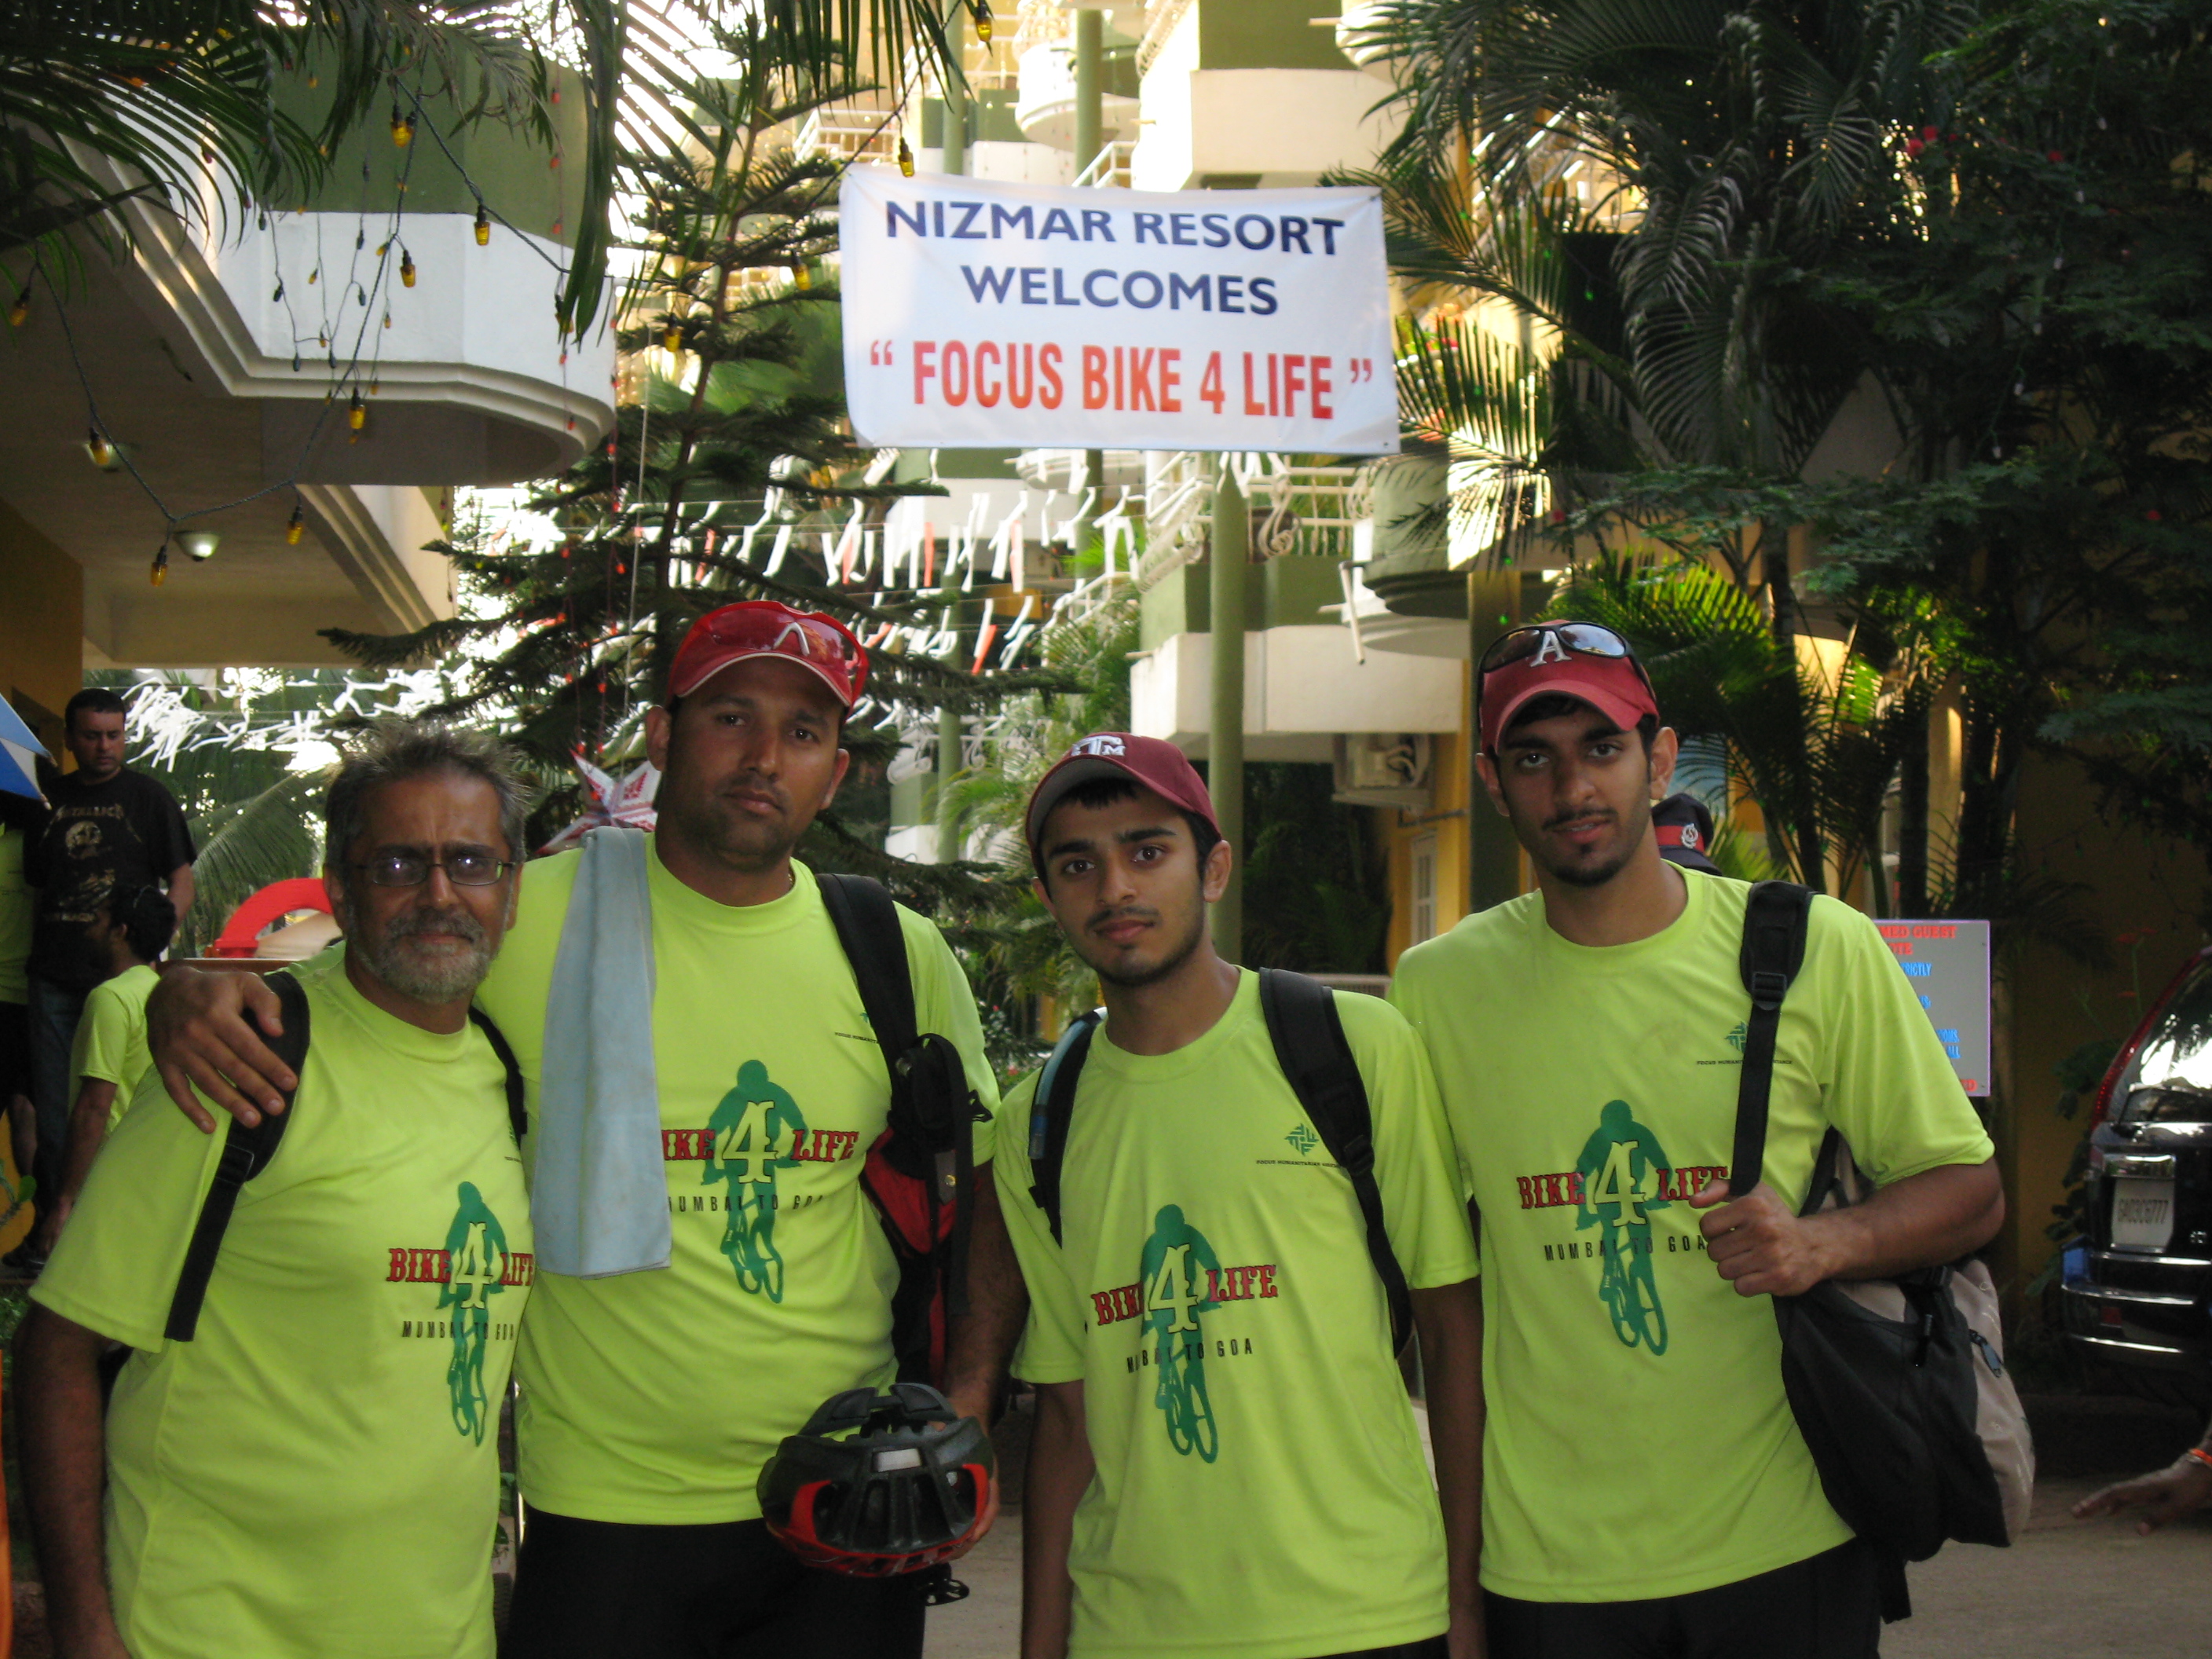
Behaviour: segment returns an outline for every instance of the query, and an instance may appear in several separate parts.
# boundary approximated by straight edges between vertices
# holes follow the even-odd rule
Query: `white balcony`
[[[1075,143],[1076,76],[1073,49],[1065,42],[1048,42],[1031,46],[1021,55],[1016,118],[1024,134],[1035,142],[1072,152]],[[1109,90],[1102,97],[1102,128],[1104,139],[1134,139],[1138,131],[1139,99]]]
[[[1455,660],[1370,651],[1364,664],[1356,658],[1349,629],[1322,623],[1248,631],[1245,639],[1245,731],[1247,756],[1255,760],[1325,762],[1333,759],[1334,733],[1456,732],[1463,714],[1463,670]],[[1211,635],[1186,631],[1174,635],[1132,665],[1132,726],[1138,734],[1167,738],[1194,759],[1206,757],[1211,720]]]
[[[1374,76],[1349,67],[1209,67],[1201,59],[1200,21],[1204,0],[1170,0],[1156,6],[1140,54],[1144,127],[1131,161],[1131,183],[1139,191],[1172,191],[1194,187],[1209,179],[1235,177],[1267,188],[1310,185],[1332,169],[1370,166],[1396,131],[1396,117],[1373,110],[1382,93]]]
[[[422,544],[441,537],[453,486],[551,477],[582,455],[611,423],[611,338],[560,345],[552,313],[558,246],[497,226],[480,247],[469,212],[408,213],[382,260],[383,224],[355,213],[290,213],[227,238],[163,212],[131,210],[137,253],[127,264],[88,258],[82,281],[58,302],[43,289],[10,343],[10,419],[0,422],[0,498],[82,572],[87,661],[129,665],[325,665],[344,660],[318,630],[403,631],[452,612],[449,567]],[[167,582],[153,587],[149,568],[167,526],[129,471],[98,470],[83,452],[90,406],[168,512],[220,537],[215,557],[197,564],[172,549]],[[352,431],[346,405],[357,386],[367,404],[363,428]],[[296,505],[304,532],[295,545],[285,532]],[[411,288],[398,278],[403,249],[416,275]]]

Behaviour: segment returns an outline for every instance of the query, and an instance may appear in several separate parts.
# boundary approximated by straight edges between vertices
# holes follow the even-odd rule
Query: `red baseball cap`
[[[1623,731],[1633,729],[1644,717],[1659,715],[1655,694],[1626,641],[1611,629],[1591,623],[1556,622],[1514,629],[1494,641],[1482,657],[1477,677],[1482,750],[1494,755],[1515,714],[1531,700],[1548,695],[1565,695],[1586,702]]]
[[[866,651],[846,627],[824,613],[799,611],[776,601],[755,600],[732,604],[707,613],[691,626],[677,654],[667,691],[671,700],[688,696],[725,666],[757,657],[777,656],[799,664],[817,675],[848,710],[865,686],[868,666]]]
[[[1026,836],[1034,867],[1042,869],[1039,840],[1048,817],[1069,792],[1088,781],[1108,777],[1126,779],[1157,794],[1181,810],[1195,814],[1219,833],[1219,826],[1206,787],[1182,751],[1165,740],[1117,732],[1102,732],[1083,737],[1044,776],[1033,793],[1025,814]]]

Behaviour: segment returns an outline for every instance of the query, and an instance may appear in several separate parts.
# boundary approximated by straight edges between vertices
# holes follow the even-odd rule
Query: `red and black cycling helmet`
[[[878,1577],[915,1572],[951,1560],[981,1537],[995,1512],[995,1464],[988,1433],[975,1419],[957,1416],[939,1392],[921,1383],[898,1382],[882,1395],[866,1388],[842,1393],[823,1404],[798,1434],[787,1437],[761,1472],[757,1492],[769,1532],[806,1563],[855,1577]]]

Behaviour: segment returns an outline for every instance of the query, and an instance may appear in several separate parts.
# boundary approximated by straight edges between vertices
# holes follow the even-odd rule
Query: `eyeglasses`
[[[1643,673],[1627,641],[1612,629],[1595,624],[1569,622],[1536,624],[1511,630],[1493,641],[1481,657],[1477,673],[1483,676],[1516,662],[1529,660],[1563,659],[1565,649],[1601,657],[1627,659]],[[1546,658],[1547,641],[1556,641],[1557,658]]]
[[[449,850],[444,859],[432,859],[418,854],[395,852],[352,864],[350,867],[366,872],[371,884],[392,888],[416,887],[426,883],[432,870],[444,870],[448,882],[459,886],[481,887],[495,884],[519,861],[501,859],[485,848],[458,848]]]

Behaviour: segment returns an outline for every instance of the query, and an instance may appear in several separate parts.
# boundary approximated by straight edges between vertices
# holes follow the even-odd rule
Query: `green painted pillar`
[[[1103,147],[1103,13],[1096,8],[1085,8],[1074,13],[1075,55],[1074,171],[1079,176],[1100,154]],[[1075,554],[1081,556],[1092,542],[1096,514],[1104,487],[1103,451],[1085,451],[1083,476],[1079,486],[1092,505],[1077,519]]]
[[[956,862],[958,852],[952,783],[958,772],[964,727],[963,717],[953,709],[939,708],[933,798],[937,836],[936,863]],[[964,174],[967,168],[967,101],[964,88],[955,76],[944,82],[943,171],[949,175]],[[951,0],[944,25],[945,38],[953,64],[963,64],[969,11],[964,0]],[[949,568],[941,596],[951,607],[953,643],[944,659],[950,667],[964,668],[961,647],[963,611]],[[948,568],[952,538],[947,534]]]
[[[1249,514],[1228,455],[1219,456],[1210,542],[1211,721],[1209,737],[1208,784],[1219,826],[1235,856],[1229,886],[1212,910],[1212,930],[1216,951],[1231,963],[1243,960],[1243,908],[1245,636],[1246,593],[1249,571]]]
[[[967,172],[968,116],[966,88],[957,75],[946,78],[943,84],[945,118],[943,137],[943,172],[948,174],[963,174]],[[964,69],[964,48],[969,13],[966,0],[953,0],[947,11],[943,32],[951,63]]]
[[[1469,910],[1480,911],[1519,896],[1521,848],[1507,820],[1497,812],[1472,762],[1468,768]],[[1468,575],[1470,663],[1479,664],[1484,651],[1501,635],[1521,624],[1522,579],[1516,571],[1489,572],[1477,570]],[[1469,712],[1470,743],[1479,747],[1481,738],[1472,707]]]

